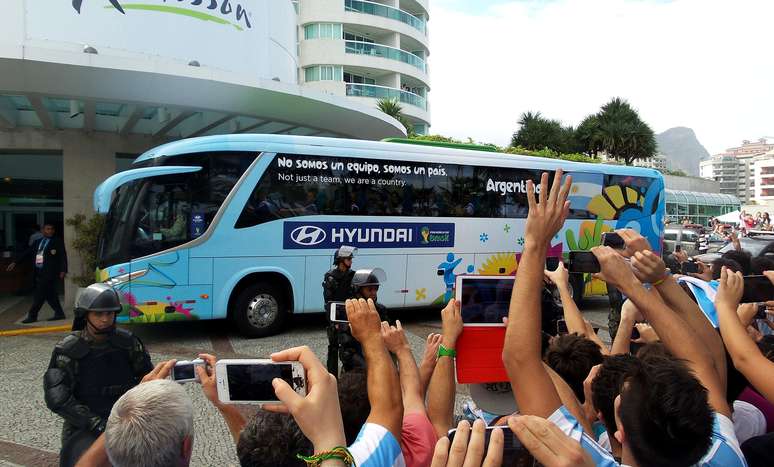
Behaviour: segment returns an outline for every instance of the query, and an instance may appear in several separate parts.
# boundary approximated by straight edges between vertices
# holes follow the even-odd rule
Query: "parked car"
[[[756,234],[745,237],[739,239],[742,250],[749,252],[754,257],[758,255],[768,246],[774,243],[774,233],[766,233],[764,234]],[[720,257],[724,253],[734,249],[733,243],[729,242],[727,244],[715,252],[697,255],[694,258],[707,264],[710,264]]]
[[[707,236],[700,226],[666,226],[664,233],[664,250],[668,252],[674,252],[677,245],[681,245],[682,250],[686,252],[689,256],[696,256],[707,252],[709,243]]]

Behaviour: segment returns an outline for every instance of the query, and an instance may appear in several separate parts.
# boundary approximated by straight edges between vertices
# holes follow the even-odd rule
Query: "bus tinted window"
[[[278,154],[260,179],[234,227],[243,228],[278,219],[308,215],[338,215],[448,217],[522,218],[527,217],[526,180],[538,181],[542,170],[496,167],[428,163],[392,160]],[[591,198],[602,193],[602,187],[605,182],[628,182],[631,177],[620,177],[614,180],[601,173],[580,173],[579,191],[571,194],[570,218],[583,219],[598,217],[586,209]],[[638,182],[647,182],[652,179],[639,178]]]
[[[101,242],[100,263],[116,263],[147,255],[183,244],[204,234],[234,185],[256,157],[256,153],[203,153],[165,158],[164,163],[155,165],[189,165],[202,167],[201,171],[145,178],[128,183],[117,190],[106,223]]]

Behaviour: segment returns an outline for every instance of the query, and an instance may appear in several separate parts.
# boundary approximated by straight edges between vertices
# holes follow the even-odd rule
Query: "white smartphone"
[[[503,318],[508,316],[512,290],[515,282],[515,276],[460,275],[456,279],[456,299],[460,304],[463,326],[481,326],[504,327]]]
[[[341,302],[332,302],[330,305],[330,321],[336,323],[348,323],[348,320],[345,307],[345,303]]]
[[[301,363],[296,361],[288,362],[274,362],[268,359],[224,359],[218,361],[215,369],[218,397],[222,403],[231,404],[252,404],[275,403],[279,401],[275,394],[272,384],[273,378],[280,378],[287,382],[295,392],[302,396],[306,396],[306,378],[304,369]]]

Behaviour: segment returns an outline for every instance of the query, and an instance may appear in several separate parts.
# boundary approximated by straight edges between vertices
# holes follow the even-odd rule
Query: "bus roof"
[[[134,162],[136,164],[160,157],[169,157],[187,154],[207,152],[239,151],[248,152],[254,151],[314,155],[370,157],[392,160],[401,159],[439,163],[464,164],[518,167],[554,170],[559,168],[576,171],[599,172],[616,175],[640,176],[662,178],[661,173],[653,169],[627,166],[584,163],[562,160],[496,152],[425,145],[336,138],[267,134],[232,134],[192,138],[175,141],[151,149],[140,155]]]

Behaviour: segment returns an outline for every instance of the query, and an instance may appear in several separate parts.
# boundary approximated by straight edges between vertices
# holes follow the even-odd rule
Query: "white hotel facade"
[[[412,122],[417,133],[426,134],[430,125],[430,113],[428,99],[430,84],[427,63],[429,53],[428,30],[428,0],[299,0],[295,3],[298,13],[298,36],[299,82],[302,86],[349,99],[376,107],[377,101],[385,98],[398,100],[405,114]]]

